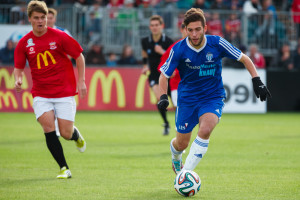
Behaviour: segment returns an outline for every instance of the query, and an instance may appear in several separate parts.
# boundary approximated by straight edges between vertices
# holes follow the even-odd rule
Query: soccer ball
[[[194,195],[199,191],[201,186],[201,182],[200,178],[196,172],[189,170],[185,170],[183,171],[182,171],[178,174],[177,175],[174,182],[174,187],[177,192],[181,195],[187,197],[193,196]]]

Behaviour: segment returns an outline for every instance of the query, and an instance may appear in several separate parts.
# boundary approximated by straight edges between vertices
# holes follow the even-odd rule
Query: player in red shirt
[[[179,72],[176,68],[169,82],[171,93],[172,102],[174,107],[177,107],[177,91],[179,83],[181,79],[179,73]],[[182,35],[182,38],[177,41],[170,46],[161,57],[160,61],[161,59],[159,66],[158,64],[158,69],[160,73],[160,70],[161,66],[165,63],[169,56],[171,50],[175,44],[185,38],[187,35],[186,31],[185,26],[183,23],[180,28],[180,31]]]
[[[63,32],[46,26],[47,20],[48,9],[46,5],[43,1],[32,0],[28,5],[27,9],[28,19],[32,26],[33,30],[22,38],[19,42],[15,50],[15,67],[14,71],[15,81],[15,87],[17,92],[21,91],[24,68],[27,60],[29,64],[31,71],[33,85],[31,90],[33,97],[33,107],[37,120],[41,125],[45,134],[47,147],[60,167],[60,172],[57,178],[71,178],[71,173],[65,159],[62,146],[56,134],[54,121],[57,118],[59,126],[59,130],[62,137],[67,140],[74,140],[79,151],[82,152],[86,149],[86,143],[78,130],[74,125],[76,109],[75,95],[77,94],[77,88],[82,99],[86,96],[87,92],[85,81],[85,63],[81,46],[74,39]],[[73,65],[66,55],[72,56],[76,61],[76,66],[78,69],[78,80],[76,86],[76,80],[73,69]]]

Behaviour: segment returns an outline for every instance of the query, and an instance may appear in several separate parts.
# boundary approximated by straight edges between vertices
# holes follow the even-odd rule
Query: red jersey
[[[76,81],[72,63],[67,56],[68,55],[76,59],[83,50],[77,41],[62,31],[48,27],[46,33],[40,37],[35,36],[32,31],[25,35],[18,43],[15,49],[14,58],[15,68],[24,69],[27,59],[30,67],[33,84],[31,91],[33,97],[38,96],[48,98],[58,98],[77,95],[76,86]]]
[[[265,68],[265,59],[263,55],[259,53],[255,53],[254,56],[250,56],[249,54],[249,56],[253,62],[256,67],[257,68],[261,68],[261,69]]]
[[[221,37],[223,37],[223,30],[222,21],[220,20],[210,20],[212,21],[208,21],[207,24],[207,30],[210,35],[217,35]]]
[[[293,18],[295,23],[300,23],[300,0],[293,0],[292,6]]]
[[[241,25],[241,21],[239,19],[236,19],[232,20],[226,20],[225,25],[226,32],[230,33],[232,32],[239,33],[241,28],[240,29]]]
[[[174,77],[171,78],[169,84],[170,82],[170,87],[171,91],[179,89],[178,88],[179,83],[181,80],[178,69],[175,69],[175,73]],[[176,43],[182,40],[183,39],[181,39],[177,41],[170,46],[168,48],[165,52],[161,57],[160,62],[158,66],[158,70],[160,73],[160,70],[161,66],[165,63],[169,56],[171,50]]]

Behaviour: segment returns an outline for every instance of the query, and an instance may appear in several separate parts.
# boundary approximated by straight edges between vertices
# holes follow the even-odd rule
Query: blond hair
[[[54,18],[55,17],[57,16],[57,11],[53,8],[48,8],[48,14],[53,14]]]
[[[31,17],[32,13],[35,12],[42,13],[46,15],[48,14],[48,9],[46,3],[42,1],[41,1],[34,0],[30,1],[27,7],[27,13],[28,17]]]

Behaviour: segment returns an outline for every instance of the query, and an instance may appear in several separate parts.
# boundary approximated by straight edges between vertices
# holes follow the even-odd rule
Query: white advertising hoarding
[[[267,102],[262,102],[258,99],[256,97],[253,89],[251,77],[249,73],[246,69],[223,69],[222,74],[224,87],[226,91],[227,97],[225,102],[225,106],[223,112],[226,113],[266,113],[267,109]],[[263,69],[257,69],[258,73],[263,83],[266,84],[266,71]]]
[[[30,25],[0,25],[0,48],[2,48],[6,46],[6,44],[7,40],[11,39],[15,42],[19,41],[24,35],[28,33],[32,30],[32,26]]]

